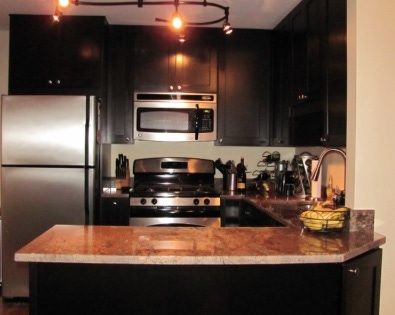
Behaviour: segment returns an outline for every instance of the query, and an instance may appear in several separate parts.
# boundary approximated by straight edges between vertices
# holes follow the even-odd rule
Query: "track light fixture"
[[[66,9],[69,5],[104,6],[137,6],[140,8],[151,5],[170,5],[175,7],[175,11],[170,19],[155,18],[155,22],[162,22],[170,24],[175,28],[179,30],[184,26],[202,26],[215,24],[224,21],[223,28],[225,34],[230,34],[232,31],[232,27],[228,21],[229,13],[229,7],[225,7],[221,5],[204,0],[202,1],[181,1],[177,0],[171,1],[145,1],[146,0],[131,1],[98,2],[91,1],[67,0],[56,0],[56,6],[55,13],[53,16],[58,22],[62,14],[60,8]],[[224,11],[224,16],[212,21],[200,22],[188,22],[184,20],[178,10],[180,6],[185,6],[187,5],[194,5],[217,8]]]
[[[225,20],[223,24],[223,31],[228,35],[232,33],[233,31],[233,29],[228,21],[229,9],[230,8],[226,8],[225,11]]]
[[[183,27],[184,23],[184,22],[179,12],[178,11],[179,2],[180,1],[176,0],[174,1],[175,11],[173,14],[171,18],[171,23],[173,27],[177,30],[181,29]]]
[[[60,12],[59,5],[56,5],[55,12],[53,15],[53,21],[55,22],[59,22],[61,18],[62,13]]]

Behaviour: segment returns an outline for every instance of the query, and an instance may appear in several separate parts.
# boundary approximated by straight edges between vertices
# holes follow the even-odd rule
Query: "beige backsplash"
[[[213,142],[164,142],[142,141],[137,141],[133,144],[127,145],[120,145],[116,144],[103,146],[103,177],[111,177],[115,176],[115,160],[119,154],[123,154],[127,156],[131,164],[131,173],[133,161],[138,158],[157,157],[187,157],[204,158],[214,160],[220,158],[224,163],[229,160],[233,160],[237,163],[243,155],[249,172],[247,178],[253,178],[252,172],[256,170],[262,170],[265,168],[257,167],[257,163],[262,159],[262,154],[266,151],[272,152],[277,150],[281,155],[281,160],[292,160],[295,154],[299,154],[306,151],[312,154],[319,155],[323,148],[319,147],[254,147],[232,146],[215,146]],[[334,186],[338,185],[340,189],[344,189],[345,185],[344,178],[344,162],[342,157],[337,154],[330,154],[327,158],[322,171],[322,184],[326,186],[327,176],[332,175]],[[222,178],[222,174],[216,170],[215,178]]]

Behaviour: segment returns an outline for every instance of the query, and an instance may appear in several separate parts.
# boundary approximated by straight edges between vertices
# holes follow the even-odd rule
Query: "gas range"
[[[214,175],[215,173],[214,162],[211,160],[191,158],[175,158],[155,158],[139,159],[135,160],[133,165],[134,185],[129,194],[130,198],[130,219],[131,225],[183,225],[202,226],[211,225],[213,220],[219,226],[220,209],[221,203],[220,194],[214,187]]]

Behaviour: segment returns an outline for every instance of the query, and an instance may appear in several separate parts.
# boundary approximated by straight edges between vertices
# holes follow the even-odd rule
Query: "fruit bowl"
[[[309,231],[320,232],[341,231],[344,227],[349,219],[349,209],[345,207],[334,209],[328,208],[318,205],[310,208],[310,210],[305,211],[300,214],[299,218],[301,222],[304,229]]]

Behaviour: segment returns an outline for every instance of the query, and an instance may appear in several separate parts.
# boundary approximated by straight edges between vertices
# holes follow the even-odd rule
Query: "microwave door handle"
[[[200,105],[196,104],[195,114],[194,118],[195,122],[195,140],[198,140],[199,134],[200,118],[199,110],[199,106]]]

